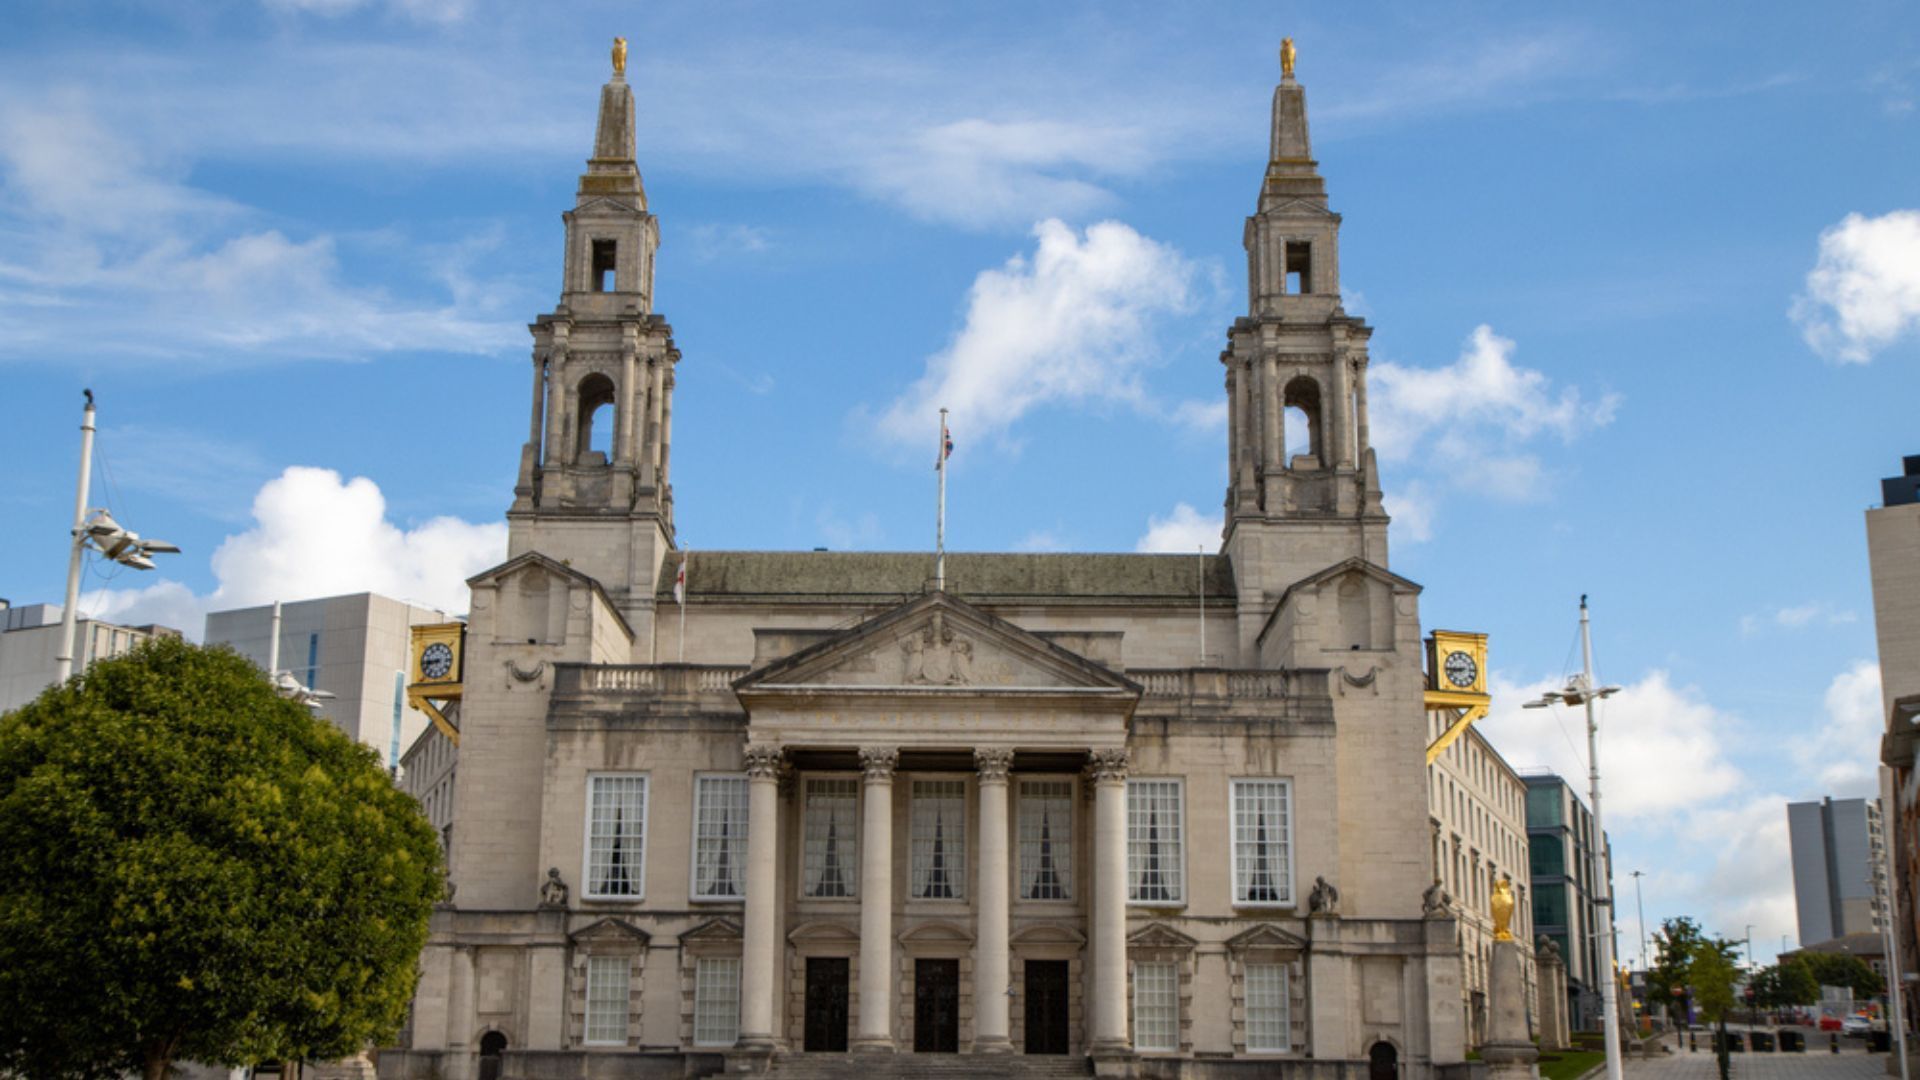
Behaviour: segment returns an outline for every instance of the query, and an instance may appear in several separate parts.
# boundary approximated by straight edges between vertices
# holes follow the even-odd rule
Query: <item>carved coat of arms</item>
[[[973,645],[969,640],[956,634],[945,623],[941,613],[935,612],[928,624],[919,631],[906,636],[901,643],[905,658],[905,683],[917,685],[962,685],[972,682]]]

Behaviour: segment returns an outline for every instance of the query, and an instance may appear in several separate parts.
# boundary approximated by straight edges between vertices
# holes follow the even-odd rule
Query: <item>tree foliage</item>
[[[1734,986],[1738,973],[1736,959],[1739,943],[1720,940],[1704,940],[1694,946],[1691,962],[1690,983],[1696,1003],[1704,1019],[1711,1023],[1723,1021],[1735,1006]]]
[[[1674,992],[1677,988],[1684,993],[1689,985],[1693,951],[1706,940],[1694,919],[1682,916],[1665,920],[1654,935],[1658,958],[1646,974],[1648,1001],[1664,1003],[1670,1008],[1676,1008],[1679,999]]]
[[[0,1074],[87,1078],[138,1072],[157,1078],[174,1059],[235,1066],[260,1061],[338,1058],[394,1033],[404,1018],[431,910],[443,887],[435,834],[410,798],[393,786],[372,752],[274,692],[261,671],[232,651],[159,638],[123,657],[100,662],[0,721],[0,1003]]]
[[[1818,986],[1845,987],[1851,989],[1856,999],[1866,999],[1880,996],[1885,990],[1884,981],[1868,964],[1852,954],[1803,952],[1796,957],[1796,961],[1805,964]]]
[[[1754,994],[1754,1003],[1761,1008],[1776,1009],[1815,1004],[1819,999],[1820,984],[1807,964],[1797,958],[1783,960],[1762,969],[1749,981]]]

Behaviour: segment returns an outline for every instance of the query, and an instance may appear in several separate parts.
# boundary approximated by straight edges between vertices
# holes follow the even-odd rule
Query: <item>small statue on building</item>
[[[613,70],[616,75],[624,75],[627,58],[627,40],[623,37],[615,37],[611,54]]]
[[[1296,49],[1292,37],[1284,37],[1280,49],[1280,56],[1283,78],[1290,80],[1294,78],[1295,71]]]
[[[558,867],[548,869],[546,881],[540,887],[540,907],[567,907],[570,887],[562,880]]]
[[[1423,893],[1423,912],[1426,917],[1441,917],[1445,915],[1453,900],[1440,879],[1436,877],[1433,882]]]
[[[1536,937],[1536,956],[1543,961],[1559,959],[1559,948],[1557,942],[1542,933]]]
[[[1317,876],[1308,899],[1310,914],[1321,914],[1332,915],[1337,913],[1339,894],[1337,888],[1327,882],[1323,876]]]
[[[1509,927],[1515,908],[1514,894],[1509,880],[1503,877],[1496,882],[1492,894],[1490,904],[1494,930],[1494,938],[1495,942],[1515,940]]]

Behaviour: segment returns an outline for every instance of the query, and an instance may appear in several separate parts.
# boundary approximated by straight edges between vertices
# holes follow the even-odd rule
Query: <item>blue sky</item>
[[[1189,548],[1219,513],[1225,457],[1218,351],[1244,300],[1240,231],[1262,173],[1278,38],[1297,38],[1318,156],[1342,229],[1346,304],[1375,325],[1376,440],[1394,513],[1393,568],[1423,583],[1427,625],[1489,631],[1502,698],[1489,729],[1513,762],[1576,769],[1577,723],[1511,707],[1569,670],[1577,595],[1592,593],[1601,677],[1629,688],[1608,706],[1610,813],[1620,870],[1644,869],[1647,919],[1688,912],[1768,955],[1793,930],[1783,800],[1867,790],[1879,701],[1862,514],[1920,437],[1909,420],[1920,371],[1920,20],[1910,4],[1687,6],[1148,4],[645,4],[515,5],[473,0],[237,0],[222,4],[12,3],[0,45],[0,447],[0,593],[19,603],[59,599],[82,385],[100,396],[100,497],[137,528],[184,545],[159,575],[87,581],[101,611],[193,624],[206,607],[370,588],[458,606],[455,570],[492,560],[527,420],[527,322],[557,300],[560,221],[588,149],[609,38],[630,38],[642,172],[663,232],[657,301],[682,347],[672,454],[682,540],[696,548],[907,549],[931,545],[931,400],[956,404],[949,537],[959,550]]]

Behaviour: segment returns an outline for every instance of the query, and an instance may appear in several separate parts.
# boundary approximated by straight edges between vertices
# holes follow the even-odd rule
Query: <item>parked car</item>
[[[1818,1030],[1822,1032],[1829,1032],[1840,1031],[1843,1025],[1841,1019],[1835,1016],[1822,1014],[1818,1022]]]
[[[1854,1015],[1846,1018],[1842,1023],[1841,1031],[1844,1036],[1851,1037],[1866,1037],[1873,1026],[1868,1016]]]

